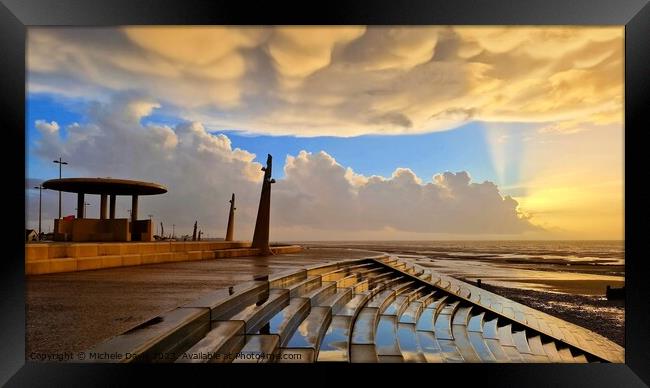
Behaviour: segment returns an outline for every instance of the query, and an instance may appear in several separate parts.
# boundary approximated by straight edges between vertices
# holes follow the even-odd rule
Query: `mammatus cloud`
[[[189,230],[196,219],[205,231],[221,232],[225,227],[227,215],[227,200],[233,191],[237,196],[238,233],[245,238],[251,234],[256,214],[262,175],[261,165],[253,161],[255,155],[237,148],[233,149],[227,136],[210,134],[199,122],[187,122],[173,127],[141,123],[158,105],[155,101],[135,95],[124,94],[116,96],[109,104],[97,103],[90,107],[87,124],[73,124],[67,127],[67,138],[63,139],[55,122],[38,121],[41,137],[30,152],[48,161],[52,155],[62,155],[77,175],[108,176],[130,179],[145,179],[165,184],[170,191],[165,195],[143,198],[141,205],[142,218],[151,213],[166,222],[168,229],[173,222],[179,230]],[[407,168],[397,168],[391,177],[364,176],[342,166],[325,152],[313,154],[302,151],[296,156],[288,156],[284,165],[285,178],[278,180],[273,189],[272,210],[272,228],[304,227],[316,230],[346,230],[353,237],[356,230],[367,230],[431,233],[468,233],[517,234],[538,229],[518,213],[516,200],[500,194],[497,186],[489,182],[473,183],[466,172],[439,174],[426,183]],[[37,196],[28,196],[29,220],[36,220]],[[47,198],[48,217],[54,216],[56,209],[55,199],[52,195]],[[67,193],[66,214],[72,213],[75,197]],[[124,215],[128,199],[121,203]],[[281,160],[276,159],[276,168],[281,168]]]
[[[305,27],[281,27],[273,30],[272,37],[267,47],[268,53],[273,60],[276,70],[283,76],[294,78],[304,78],[331,64],[334,49],[360,37],[365,31],[365,27],[343,27],[339,28]]]
[[[174,107],[187,121],[201,121],[213,128],[299,136],[421,133],[453,128],[469,120],[496,122],[538,122],[542,132],[572,133],[611,123],[622,123],[623,79],[623,27],[292,27],[270,28],[227,27],[131,27],[122,28],[30,28],[28,32],[28,88],[30,93],[46,92],[85,98],[107,98],[114,93],[133,90],[159,98],[165,107]]]

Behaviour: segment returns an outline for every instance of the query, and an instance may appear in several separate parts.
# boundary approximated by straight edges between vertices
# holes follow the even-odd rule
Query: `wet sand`
[[[625,348],[625,300],[617,300],[609,301],[602,297],[583,295],[575,295],[528,290],[514,288],[500,287],[483,283],[482,288],[559,318],[586,328],[606,337]],[[469,282],[475,285],[477,283]]]

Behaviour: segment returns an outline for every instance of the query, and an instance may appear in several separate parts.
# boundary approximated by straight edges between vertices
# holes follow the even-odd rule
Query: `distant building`
[[[34,241],[38,241],[38,236],[37,232],[33,229],[26,229],[26,240],[27,242]]]

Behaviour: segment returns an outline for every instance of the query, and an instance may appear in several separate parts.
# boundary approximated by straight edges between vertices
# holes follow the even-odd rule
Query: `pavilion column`
[[[84,218],[85,200],[85,196],[83,192],[79,192],[81,193],[78,193],[77,204],[77,218],[80,219]]]
[[[131,218],[132,222],[133,222],[137,221],[138,217],[138,195],[133,195],[132,198],[131,214]]]
[[[107,218],[107,195],[105,194],[101,194],[100,207],[100,219],[102,219],[103,220]]]
[[[116,201],[116,195],[112,194],[114,195],[110,195],[110,209],[109,218],[111,219],[115,219]]]

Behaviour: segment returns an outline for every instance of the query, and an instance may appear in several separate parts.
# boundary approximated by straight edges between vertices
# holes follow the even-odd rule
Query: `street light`
[[[173,228],[172,231],[172,238],[175,238],[175,224],[173,224],[172,227]]]
[[[63,178],[62,177],[62,165],[67,165],[68,163],[64,161],[63,162],[61,157],[59,157],[59,161],[55,160],[52,162],[59,164],[59,179]],[[59,211],[58,218],[60,219],[62,218],[62,214],[61,195],[61,191],[59,191],[59,205],[58,209]]]
[[[38,227],[39,231],[38,236],[39,241],[41,237],[41,232],[42,232],[41,228],[41,224],[42,216],[41,218],[42,206],[42,191],[43,187],[41,185],[33,187],[36,189],[39,189],[39,218]]]

